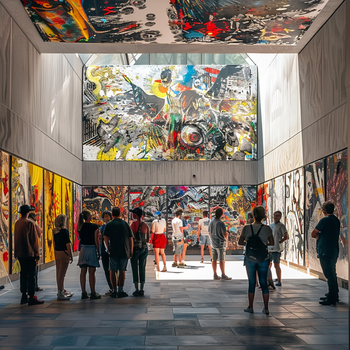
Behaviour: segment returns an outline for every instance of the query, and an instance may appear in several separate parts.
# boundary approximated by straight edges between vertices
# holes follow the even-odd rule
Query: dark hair
[[[183,209],[182,208],[178,208],[174,211],[174,215],[177,217],[183,214]]]
[[[253,216],[255,220],[255,221],[260,222],[266,217],[265,208],[262,206],[255,206],[253,210]]]
[[[203,216],[208,216],[208,210],[204,210],[203,212]]]
[[[77,231],[80,232],[82,225],[83,227],[84,221],[86,221],[89,217],[90,215],[91,217],[91,212],[87,210],[83,210],[79,215],[79,218],[77,227]]]
[[[322,206],[322,210],[324,211],[328,214],[333,214],[335,207],[333,203],[334,202],[329,201],[325,201],[327,202],[324,202]]]
[[[103,219],[105,215],[109,215],[110,218],[112,218],[112,216],[111,212],[106,210],[107,211],[103,211],[102,215],[102,219]]]
[[[215,217],[219,219],[223,214],[223,209],[220,207],[216,209],[215,213]]]
[[[253,218],[253,214],[250,212],[249,211],[247,215],[248,219]]]
[[[112,210],[112,216],[115,217],[119,217],[121,212],[120,210],[121,209],[117,207],[113,207]]]
[[[274,212],[274,214],[279,213],[282,217],[282,212],[279,210],[278,210]]]

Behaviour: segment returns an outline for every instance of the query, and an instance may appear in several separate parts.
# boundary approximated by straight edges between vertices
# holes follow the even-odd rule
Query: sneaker
[[[276,291],[276,287],[275,287],[271,285],[269,285],[268,289],[271,291]]]
[[[179,266],[183,267],[184,266],[188,266],[184,263],[186,262],[183,262],[179,263],[178,267]]]
[[[28,305],[39,305],[44,303],[44,301],[40,300],[38,300],[36,296],[31,297],[33,298],[29,298],[28,303]]]
[[[58,291],[57,297],[57,301],[69,301],[70,299],[70,297],[63,292],[65,291]]]
[[[227,276],[228,275],[222,274],[221,279],[222,280],[232,280],[232,278]]]
[[[263,314],[268,315],[269,315],[269,310],[264,308],[262,311]]]
[[[69,297],[71,298],[74,294],[74,293],[69,292],[65,290],[64,289],[64,294]]]
[[[144,290],[140,290],[139,292],[139,296],[144,296]]]
[[[172,267],[177,267],[178,266],[177,262],[173,262],[172,265]]]
[[[214,274],[214,280],[221,280],[221,278],[216,274]]]
[[[200,262],[200,263],[204,263],[204,259],[202,258]]]
[[[167,269],[165,265],[161,271],[162,272],[167,272]]]
[[[86,291],[84,292],[82,292],[81,299],[89,299],[89,297],[90,297]]]
[[[319,301],[319,304],[322,305],[326,305],[330,306],[331,305],[335,306],[336,305],[336,301],[330,301],[326,299],[326,300]]]
[[[99,295],[99,294],[95,292],[96,293],[91,293],[90,298],[91,299],[101,299],[101,295]]]
[[[23,304],[21,305],[26,304],[27,304],[29,299],[28,300],[28,296],[25,294],[23,294],[21,299],[20,304]]]
[[[128,297],[128,294],[126,292],[122,291],[123,292],[118,292],[117,294],[119,299],[120,298]]]
[[[117,296],[118,296],[116,291],[113,291],[108,295],[112,298],[117,298]]]
[[[272,281],[277,282],[278,282],[278,279],[277,278]]]
[[[320,299],[321,301],[329,299],[326,297],[320,297]],[[336,302],[339,302],[339,295],[336,300]]]
[[[139,290],[135,290],[133,293],[133,296],[137,297],[140,296],[140,291]]]
[[[253,308],[246,307],[248,308],[244,309],[244,313],[245,312],[253,314],[254,312]]]
[[[277,281],[275,284],[275,286],[277,286],[281,287],[282,285],[280,281]]]

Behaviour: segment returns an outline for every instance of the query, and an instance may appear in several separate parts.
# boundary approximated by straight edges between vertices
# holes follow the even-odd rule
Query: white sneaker
[[[64,294],[70,298],[75,294],[70,292],[69,292],[65,290],[64,291],[63,290]]]
[[[57,296],[57,301],[65,301],[70,300],[70,297],[65,294],[64,291],[60,291],[59,289]]]

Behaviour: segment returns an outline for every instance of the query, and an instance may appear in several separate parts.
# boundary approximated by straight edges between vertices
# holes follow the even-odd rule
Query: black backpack
[[[262,241],[259,236],[259,234],[261,230],[264,225],[261,225],[261,226],[256,234],[255,235],[253,229],[252,225],[250,225],[252,233],[252,236],[249,237],[247,241],[246,248],[246,258],[247,260],[255,262],[260,263],[266,260],[268,256],[268,252],[267,247]]]

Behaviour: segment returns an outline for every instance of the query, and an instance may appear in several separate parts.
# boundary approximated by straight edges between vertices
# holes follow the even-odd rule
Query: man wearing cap
[[[16,259],[17,257],[21,267],[20,278],[20,290],[22,294],[21,304],[35,305],[44,303],[44,301],[39,301],[35,295],[35,271],[37,262],[39,259],[39,250],[38,239],[35,226],[33,221],[29,220],[28,217],[31,207],[27,205],[22,205],[19,210],[21,217],[15,224],[14,233],[14,254]]]

